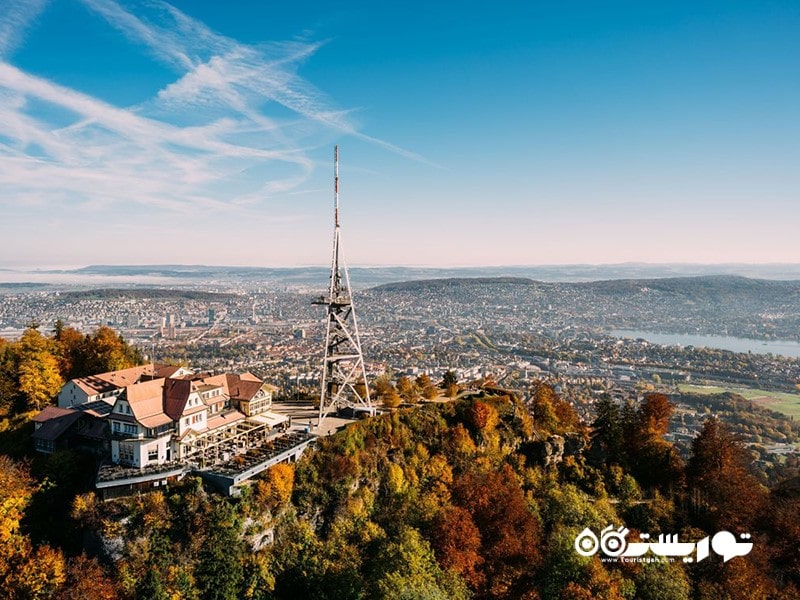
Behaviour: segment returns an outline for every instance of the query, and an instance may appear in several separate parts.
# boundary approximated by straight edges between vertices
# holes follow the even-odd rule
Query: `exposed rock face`
[[[582,453],[586,446],[585,438],[581,434],[575,433],[567,433],[565,437],[564,456],[570,456],[577,455]]]
[[[583,437],[578,434],[571,433],[564,436],[556,435],[552,435],[543,441],[535,442],[532,444],[533,454],[532,458],[538,463],[547,468],[554,466],[563,461],[565,456],[571,456],[579,454],[584,450],[585,444]]]
[[[548,468],[559,463],[563,460],[565,444],[565,441],[563,437],[558,435],[551,435],[546,440],[541,443],[541,452],[540,456],[542,464],[547,468]]]

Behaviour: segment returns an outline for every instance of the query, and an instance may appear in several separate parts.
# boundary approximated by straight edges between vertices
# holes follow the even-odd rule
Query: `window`
[[[158,447],[156,446],[149,446],[148,449],[148,459],[149,461],[158,460]]]
[[[35,446],[38,451],[45,453],[51,453],[55,450],[55,446],[54,441],[37,439],[35,442]]]
[[[138,428],[135,424],[131,424],[125,423],[124,426],[124,433],[129,434],[137,434],[138,432]]]
[[[113,432],[115,433],[119,433],[121,430],[121,426],[120,422],[113,421],[112,423],[113,425]]]
[[[133,444],[121,443],[119,445],[119,459],[121,463],[132,464],[134,461]]]

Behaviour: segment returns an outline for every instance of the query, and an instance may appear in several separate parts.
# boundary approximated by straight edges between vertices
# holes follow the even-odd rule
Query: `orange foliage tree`
[[[710,521],[707,525],[716,529],[724,528],[746,530],[751,526],[765,505],[768,493],[751,471],[752,457],[740,441],[715,416],[707,419],[701,431],[692,443],[692,455],[687,468],[690,486],[699,493],[701,503]]]
[[[477,590],[479,594],[498,599],[517,598],[530,584],[530,580],[541,560],[540,547],[541,537],[539,520],[529,509],[523,492],[511,467],[507,464],[497,471],[471,471],[455,480],[453,486],[453,502],[469,512],[480,534],[481,544],[479,553],[484,562],[477,571],[484,579],[482,587]]]
[[[465,509],[458,506],[450,505],[440,512],[434,523],[432,544],[438,559],[443,567],[451,570],[462,576],[472,589],[478,589],[483,585],[485,578],[483,574],[477,570],[483,564],[483,559],[480,554],[481,542],[480,532],[474,522],[470,513]]]

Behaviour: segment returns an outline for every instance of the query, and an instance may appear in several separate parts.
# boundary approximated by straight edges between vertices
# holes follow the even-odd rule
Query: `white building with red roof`
[[[128,386],[145,380],[170,377],[180,377],[193,373],[185,367],[159,364],[149,364],[70,380],[62,388],[58,396],[58,406],[62,408],[70,408],[102,400],[109,404],[113,404],[124,388]]]

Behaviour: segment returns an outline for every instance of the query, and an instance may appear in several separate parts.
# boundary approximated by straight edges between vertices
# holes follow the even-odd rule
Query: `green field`
[[[701,394],[718,394],[729,392],[737,394],[763,407],[800,419],[800,394],[777,392],[751,388],[729,387],[702,385],[680,384],[678,387],[681,392]]]

